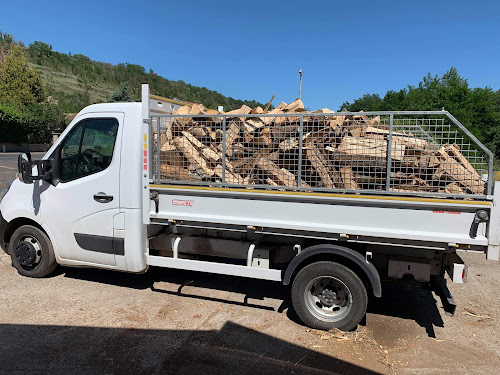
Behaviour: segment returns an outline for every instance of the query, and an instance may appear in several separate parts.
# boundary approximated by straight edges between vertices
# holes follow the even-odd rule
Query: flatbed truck
[[[11,256],[13,265],[22,276],[43,277],[51,273],[58,264],[73,267],[92,267],[143,274],[151,266],[228,275],[228,283],[234,277],[273,280],[289,287],[294,309],[304,323],[312,328],[352,330],[365,316],[369,296],[382,297],[382,279],[411,280],[436,285],[448,313],[454,313],[455,303],[446,286],[444,277],[447,272],[453,282],[466,282],[467,270],[457,252],[470,251],[486,254],[489,259],[498,260],[500,240],[500,185],[492,180],[492,154],[448,112],[382,112],[311,114],[306,116],[381,116],[388,119],[388,143],[400,124],[439,146],[444,143],[442,121],[446,120],[460,142],[474,150],[472,165],[484,170],[485,194],[424,193],[393,190],[387,177],[387,189],[354,191],[306,186],[251,186],[219,179],[203,180],[173,179],[162,174],[162,163],[166,162],[160,141],[172,122],[189,116],[164,113],[156,109],[163,106],[160,97],[151,98],[148,85],[142,85],[142,102],[96,104],[83,108],[41,160],[35,161],[27,154],[20,154],[18,176],[0,195],[0,245]],[[221,121],[223,142],[227,135],[230,115],[197,115],[197,122],[209,122],[215,116]],[[378,168],[383,181],[391,171],[389,155],[387,167]],[[293,120],[299,122],[301,135],[305,113]],[[241,120],[267,115],[241,115]],[[302,155],[300,142],[298,157]],[[441,124],[433,128],[429,124]]]

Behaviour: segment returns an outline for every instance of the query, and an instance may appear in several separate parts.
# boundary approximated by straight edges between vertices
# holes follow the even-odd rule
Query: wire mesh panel
[[[416,195],[484,197],[491,190],[491,183],[483,175],[491,176],[492,156],[467,130],[446,112],[373,112],[361,113],[286,112],[278,108],[267,114],[202,114],[153,116],[151,123],[151,131],[153,135],[152,176],[155,183],[178,183],[210,186],[243,187],[250,189],[267,189],[356,193],[370,193]]]

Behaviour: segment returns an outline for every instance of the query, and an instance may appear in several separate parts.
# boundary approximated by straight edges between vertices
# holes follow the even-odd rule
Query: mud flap
[[[433,290],[440,298],[443,305],[446,315],[450,316],[454,316],[456,308],[456,303],[453,298],[450,291],[447,287],[445,279],[441,276],[433,276],[431,279],[431,285]]]

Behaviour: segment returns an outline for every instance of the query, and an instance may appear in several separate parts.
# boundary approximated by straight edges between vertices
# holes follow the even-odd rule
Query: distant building
[[[191,106],[192,103],[187,102],[175,99],[169,99],[154,95],[150,95],[150,110],[152,114],[171,114],[177,110],[181,107],[186,105]]]

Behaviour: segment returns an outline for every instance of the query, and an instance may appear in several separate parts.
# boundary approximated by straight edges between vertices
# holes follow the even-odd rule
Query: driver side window
[[[118,129],[118,120],[109,118],[107,119],[90,119],[84,120],[77,125],[63,143],[61,148],[60,177],[60,182],[66,182],[95,173],[99,172],[107,168],[111,162]]]

